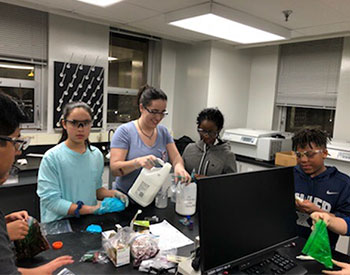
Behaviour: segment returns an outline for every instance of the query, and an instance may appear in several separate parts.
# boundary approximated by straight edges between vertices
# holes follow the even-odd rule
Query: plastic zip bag
[[[86,252],[85,252],[83,256],[80,258],[79,262],[91,262],[95,263],[104,264],[108,263],[109,261],[107,254],[102,250],[90,250]]]
[[[33,217],[29,217],[28,222],[29,230],[27,236],[22,240],[18,240],[14,241],[16,252],[16,256],[17,260],[26,259],[30,259],[41,252],[50,249],[49,244],[46,238],[42,235],[40,226],[37,220]]]
[[[312,257],[316,260],[321,263],[328,268],[333,268],[332,258],[331,251],[326,223],[321,219],[315,223],[315,229],[311,233],[302,251],[303,253],[308,255]]]
[[[175,273],[177,265],[176,263],[168,261],[167,256],[170,255],[176,255],[177,253],[177,249],[172,249],[168,250],[162,250],[153,258],[147,260],[143,260],[141,263],[139,267],[139,271],[148,273],[157,274],[164,274]]]
[[[61,234],[71,232],[73,232],[70,223],[68,219],[62,219],[64,220],[59,220],[48,223],[41,223],[40,225],[44,236],[49,235]]]
[[[119,228],[117,233],[113,230],[102,232],[102,245],[105,251],[110,259],[116,267],[131,263],[130,262],[130,250],[129,243],[131,236],[135,234],[133,230],[129,227]]]
[[[133,258],[133,263],[134,267],[138,267],[141,263],[144,260],[152,258],[158,253],[159,249],[158,244],[158,240],[156,236],[149,234],[139,234],[141,235],[136,235],[134,239],[132,240],[131,241],[131,254]]]

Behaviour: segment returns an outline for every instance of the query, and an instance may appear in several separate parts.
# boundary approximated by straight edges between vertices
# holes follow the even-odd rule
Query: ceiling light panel
[[[285,28],[250,15],[215,3],[206,3],[167,14],[167,22],[171,25],[219,38],[244,44],[249,44],[266,42],[271,41],[282,40],[290,38],[290,31]]]
[[[214,14],[210,13],[190,18],[172,22],[169,24],[176,26],[186,29],[201,33],[220,38],[244,44],[256,43],[263,42],[281,40],[285,39],[284,37],[280,36],[267,32],[236,22]]]
[[[110,6],[119,2],[124,1],[122,0],[78,0],[76,1],[82,2],[93,5],[97,6],[104,7]]]

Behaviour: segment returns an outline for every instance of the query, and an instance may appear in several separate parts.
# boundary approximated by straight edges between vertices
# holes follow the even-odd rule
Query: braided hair
[[[314,143],[317,147],[326,148],[328,143],[331,139],[327,133],[326,132],[319,129],[313,128],[303,128],[296,133],[292,139],[293,143],[293,150],[297,150],[298,147],[303,148],[307,147],[308,145],[311,149],[312,147],[312,143]]]

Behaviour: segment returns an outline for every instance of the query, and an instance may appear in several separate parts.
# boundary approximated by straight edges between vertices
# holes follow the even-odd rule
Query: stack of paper
[[[150,230],[153,235],[159,236],[159,246],[160,250],[167,250],[175,248],[177,248],[193,244],[193,241],[187,237],[181,232],[165,220],[163,220],[163,222],[151,225],[150,226]]]

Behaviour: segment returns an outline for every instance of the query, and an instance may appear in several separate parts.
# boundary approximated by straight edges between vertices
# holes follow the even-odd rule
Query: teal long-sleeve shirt
[[[96,190],[102,187],[102,175],[104,167],[103,156],[97,147],[91,146],[91,151],[87,148],[83,154],[75,152],[70,149],[62,142],[46,152],[41,162],[39,170],[37,193],[40,198],[40,202],[41,222],[45,223],[65,218],[72,203],[79,201],[83,201],[87,205],[97,205]]]

